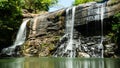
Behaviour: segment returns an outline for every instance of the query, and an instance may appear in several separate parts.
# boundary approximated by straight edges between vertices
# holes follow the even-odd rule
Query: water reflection
[[[119,68],[120,66],[120,59],[108,59],[92,58],[46,58],[42,57],[44,58],[14,58],[4,59],[0,59],[0,68]]]

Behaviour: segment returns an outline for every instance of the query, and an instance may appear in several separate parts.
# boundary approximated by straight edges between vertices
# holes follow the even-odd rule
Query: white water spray
[[[10,47],[14,48],[15,48],[15,47],[23,44],[26,38],[26,25],[29,20],[28,18],[27,20],[26,20],[22,23],[18,32],[17,35],[16,39],[13,45],[13,46]]]
[[[28,18],[27,20],[23,21],[23,22],[20,27],[16,37],[16,39],[13,45],[7,48],[4,48],[2,51],[3,54],[11,55],[14,54],[14,49],[15,51],[16,46],[19,46],[23,44],[26,38],[26,25],[29,20]]]

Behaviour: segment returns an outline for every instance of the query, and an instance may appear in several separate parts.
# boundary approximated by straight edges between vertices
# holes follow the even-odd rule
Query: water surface
[[[97,58],[57,58],[49,57],[45,57],[37,58],[34,57],[30,58],[10,58],[0,59],[0,68],[120,68],[120,59],[113,59],[105,58],[107,59]]]

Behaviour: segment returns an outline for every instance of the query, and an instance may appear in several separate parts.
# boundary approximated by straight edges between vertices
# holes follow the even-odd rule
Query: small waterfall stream
[[[15,51],[14,51],[16,47],[21,45],[25,42],[26,36],[26,25],[30,19],[28,19],[24,21],[23,22],[20,27],[16,37],[16,39],[12,46],[5,48],[2,50],[2,53],[8,55],[12,55],[16,53]]]
[[[72,10],[72,15],[70,17],[69,12],[69,7],[66,11],[66,17],[67,15],[66,25],[66,35],[67,33],[70,37],[65,50],[65,54],[68,50],[70,55],[69,57],[73,57],[74,56],[73,53],[74,55],[73,48],[73,42],[74,44],[73,39],[73,35],[74,25],[74,21],[75,11],[75,7],[73,7]]]
[[[104,37],[103,32],[103,28],[104,24],[103,26],[104,13],[105,12],[104,9],[105,11],[104,4],[105,6],[104,2],[102,5],[101,3],[101,44],[102,52],[101,57],[103,58],[104,57],[103,53],[104,55],[103,51],[104,53],[103,49],[104,51],[103,45],[103,43],[102,45]]]
[[[87,40],[87,43],[81,44],[80,47],[80,52],[82,52],[87,53],[90,57],[103,58],[104,56],[104,50],[103,43],[104,39],[103,28],[104,25],[103,24],[104,15],[105,9],[105,3],[99,3],[95,5],[91,5],[88,10],[88,16],[91,16],[89,15],[94,14],[94,11],[97,15],[94,17],[93,18],[95,18],[98,22],[96,23],[100,22],[100,24],[98,25],[94,25],[95,29],[94,33],[95,31],[99,31],[100,29],[100,34],[99,35],[91,36],[86,37],[86,40],[84,39],[81,40],[86,42]],[[96,11],[91,9],[95,8],[93,7],[96,6],[97,8],[97,10]],[[93,17],[89,18],[87,19],[91,19]],[[96,29],[99,28],[98,30]],[[90,25],[89,27],[91,27]],[[86,31],[88,31],[87,29]],[[88,29],[88,26],[87,27]]]
[[[58,45],[59,46],[54,54],[53,54],[56,57],[60,56],[60,57],[64,57],[65,55],[66,57],[75,57],[75,51],[73,47],[74,47],[73,44],[74,44],[73,33],[74,32],[74,18],[75,18],[75,9],[76,7],[69,8],[66,10],[66,31],[65,31],[65,35],[61,38],[60,42],[61,43],[60,46]],[[62,51],[59,53],[59,51]],[[63,42],[65,42],[63,43]],[[65,40],[66,39],[66,40]],[[64,41],[63,40],[64,40]],[[63,42],[62,41],[63,41]]]

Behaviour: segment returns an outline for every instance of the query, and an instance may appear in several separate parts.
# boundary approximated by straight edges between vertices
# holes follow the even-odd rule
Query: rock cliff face
[[[32,23],[28,24],[28,30],[29,28],[28,34],[28,38],[25,44],[23,52],[24,55],[28,55],[39,56],[48,56],[50,52],[55,46],[55,44],[59,41],[60,37],[64,34],[65,24],[64,19],[65,21],[65,12],[64,10],[60,10],[60,11],[53,12],[45,14],[35,17],[32,20],[31,18],[31,22]]]
[[[59,39],[64,35],[65,31],[65,27],[66,13],[66,9],[62,9],[60,10],[40,15],[37,16],[31,19],[31,21],[27,26],[29,31],[28,32],[28,36],[26,41],[23,47],[22,48],[22,54],[25,56],[48,56],[52,55],[52,53],[56,50],[57,46],[55,46],[59,43]],[[99,19],[96,17],[100,14],[98,13],[96,13],[99,7],[101,6],[96,6],[100,3],[92,2],[90,3],[84,4],[76,6],[75,21],[75,25],[74,30],[75,28],[74,37],[76,39],[80,36],[81,36],[81,40],[85,40],[90,41],[95,41],[92,39],[96,39],[100,36],[95,37],[95,36],[100,34],[100,30],[99,26],[95,28],[94,29],[95,25],[100,25],[100,19]],[[109,18],[115,14],[119,12],[120,12],[120,1],[116,0],[115,2],[111,2],[111,1],[106,2],[105,6],[104,7],[105,10],[104,15],[104,25],[103,27],[105,28],[104,33],[105,38],[103,43],[105,48],[105,56],[112,55],[113,57],[115,48],[113,47],[116,47],[114,43],[111,42],[111,38],[110,38],[107,36],[106,36],[111,30],[111,22],[108,21],[110,20]],[[86,45],[82,47],[88,46],[95,45],[95,43],[86,43],[83,41],[83,45],[84,44]],[[79,52],[77,56],[78,57],[84,56],[87,53],[85,53]],[[90,37],[93,36],[92,38]],[[89,38],[84,38],[87,37]],[[86,27],[87,25],[87,29]],[[85,54],[83,55],[81,54]]]

